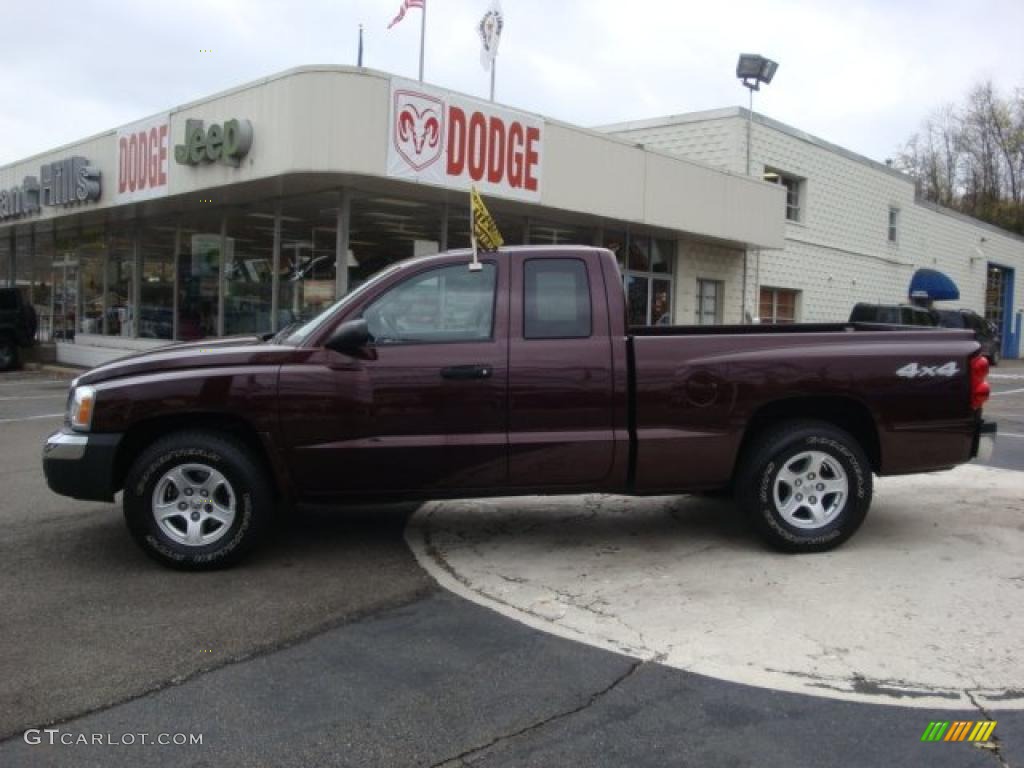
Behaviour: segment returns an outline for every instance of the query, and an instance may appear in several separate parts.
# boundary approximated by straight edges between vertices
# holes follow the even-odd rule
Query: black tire
[[[184,570],[210,570],[234,565],[257,544],[267,529],[274,513],[274,496],[264,466],[245,445],[228,435],[214,432],[189,431],[172,434],[160,439],[142,452],[131,468],[126,478],[123,496],[123,506],[126,523],[134,539],[149,556],[164,565]],[[186,544],[173,538],[158,522],[154,514],[154,493],[159,482],[167,489],[166,472],[188,465],[198,465],[212,469],[227,482],[208,492],[211,497],[227,488],[226,499],[234,498],[233,516],[229,525],[213,521],[213,533],[220,537],[209,543]],[[183,512],[168,530],[189,524]],[[202,499],[193,492],[189,497],[181,496],[180,501],[188,504]],[[189,469],[191,478],[201,478],[204,473]],[[189,509],[189,515],[202,513]],[[207,526],[205,519],[199,526]],[[170,483],[171,493],[176,488]]]
[[[871,504],[873,485],[871,466],[858,442],[846,432],[826,422],[796,421],[776,426],[759,436],[746,452],[740,468],[736,490],[737,503],[763,539],[774,548],[790,553],[806,553],[827,551],[840,545],[856,532],[864,520]],[[802,463],[801,457],[811,455],[825,455],[827,477],[824,472],[813,481],[801,480],[812,484],[819,480],[835,480],[838,476],[836,469],[845,476],[848,491],[843,495],[825,492],[820,500],[822,508],[828,503],[831,507],[820,523],[812,519],[811,512],[801,507],[786,520],[779,506],[780,490],[789,487],[780,477],[781,473],[802,466],[813,470],[809,463]],[[804,487],[791,492],[817,493]],[[807,499],[818,499],[808,494]],[[802,514],[806,519],[796,519]]]
[[[16,370],[20,363],[18,347],[14,340],[8,337],[0,337],[0,371]]]
[[[988,358],[989,363],[991,367],[998,367],[1000,360],[1000,354],[998,351],[994,351]]]

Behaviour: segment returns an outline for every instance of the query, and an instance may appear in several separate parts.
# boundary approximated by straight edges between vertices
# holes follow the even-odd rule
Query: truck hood
[[[89,370],[75,380],[74,385],[99,383],[113,379],[159,372],[200,368],[280,364],[299,355],[308,355],[311,350],[299,350],[291,346],[268,344],[258,336],[236,336],[193,342],[171,344],[144,352],[126,356]]]

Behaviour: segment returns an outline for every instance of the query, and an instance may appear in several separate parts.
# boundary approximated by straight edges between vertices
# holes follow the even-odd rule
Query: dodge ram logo
[[[441,100],[417,92],[397,90],[394,97],[394,143],[399,154],[413,169],[420,171],[437,161],[442,152],[444,131],[444,105]]]

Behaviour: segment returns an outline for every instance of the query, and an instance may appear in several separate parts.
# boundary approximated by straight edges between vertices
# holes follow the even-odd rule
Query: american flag
[[[388,30],[401,21],[404,17],[407,10],[415,8],[424,9],[425,5],[425,0],[403,0],[403,1],[396,16],[388,26]]]

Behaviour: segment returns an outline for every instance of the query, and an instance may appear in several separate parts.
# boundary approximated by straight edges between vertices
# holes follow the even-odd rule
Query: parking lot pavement
[[[54,376],[22,373],[0,375],[0,603],[3,607],[0,635],[0,738],[43,724],[97,709],[234,660],[291,643],[345,620],[418,598],[434,587],[415,564],[401,538],[410,507],[389,507],[326,516],[309,513],[276,533],[275,541],[237,570],[208,574],[177,573],[154,565],[129,539],[118,506],[69,500],[49,492],[42,474],[40,456],[45,436],[60,426],[68,381]]]
[[[292,648],[221,669],[139,699],[62,725],[55,745],[26,743],[21,737],[0,744],[0,763],[6,768],[212,765],[223,766],[356,766],[366,768],[405,766],[652,766],[756,766],[760,768],[851,768],[928,765],[934,768],[1004,768],[1023,764],[1024,712],[1000,713],[994,733],[999,753],[964,743],[921,743],[928,722],[990,719],[979,711],[869,706],[737,685],[608,652],[540,632],[442,592],[411,604],[333,629]],[[202,746],[63,746],[58,741],[96,735],[121,741],[125,734],[202,734]]]
[[[434,502],[424,505],[412,519],[407,537],[420,562],[447,589],[544,631],[720,679],[821,696],[931,708],[950,706],[1024,709],[1024,613],[1017,610],[1024,594],[1024,473],[966,465],[950,472],[877,480],[875,501],[863,527],[847,544],[832,552],[802,558],[767,551],[751,537],[730,504],[697,497],[635,498],[593,495],[583,499],[550,497]]]
[[[990,379],[993,395],[984,408],[985,417],[998,422],[999,434],[995,451],[991,459],[985,462],[987,465],[1015,469],[1024,469],[1024,366],[1015,361],[1004,361],[1003,365],[991,372]]]

